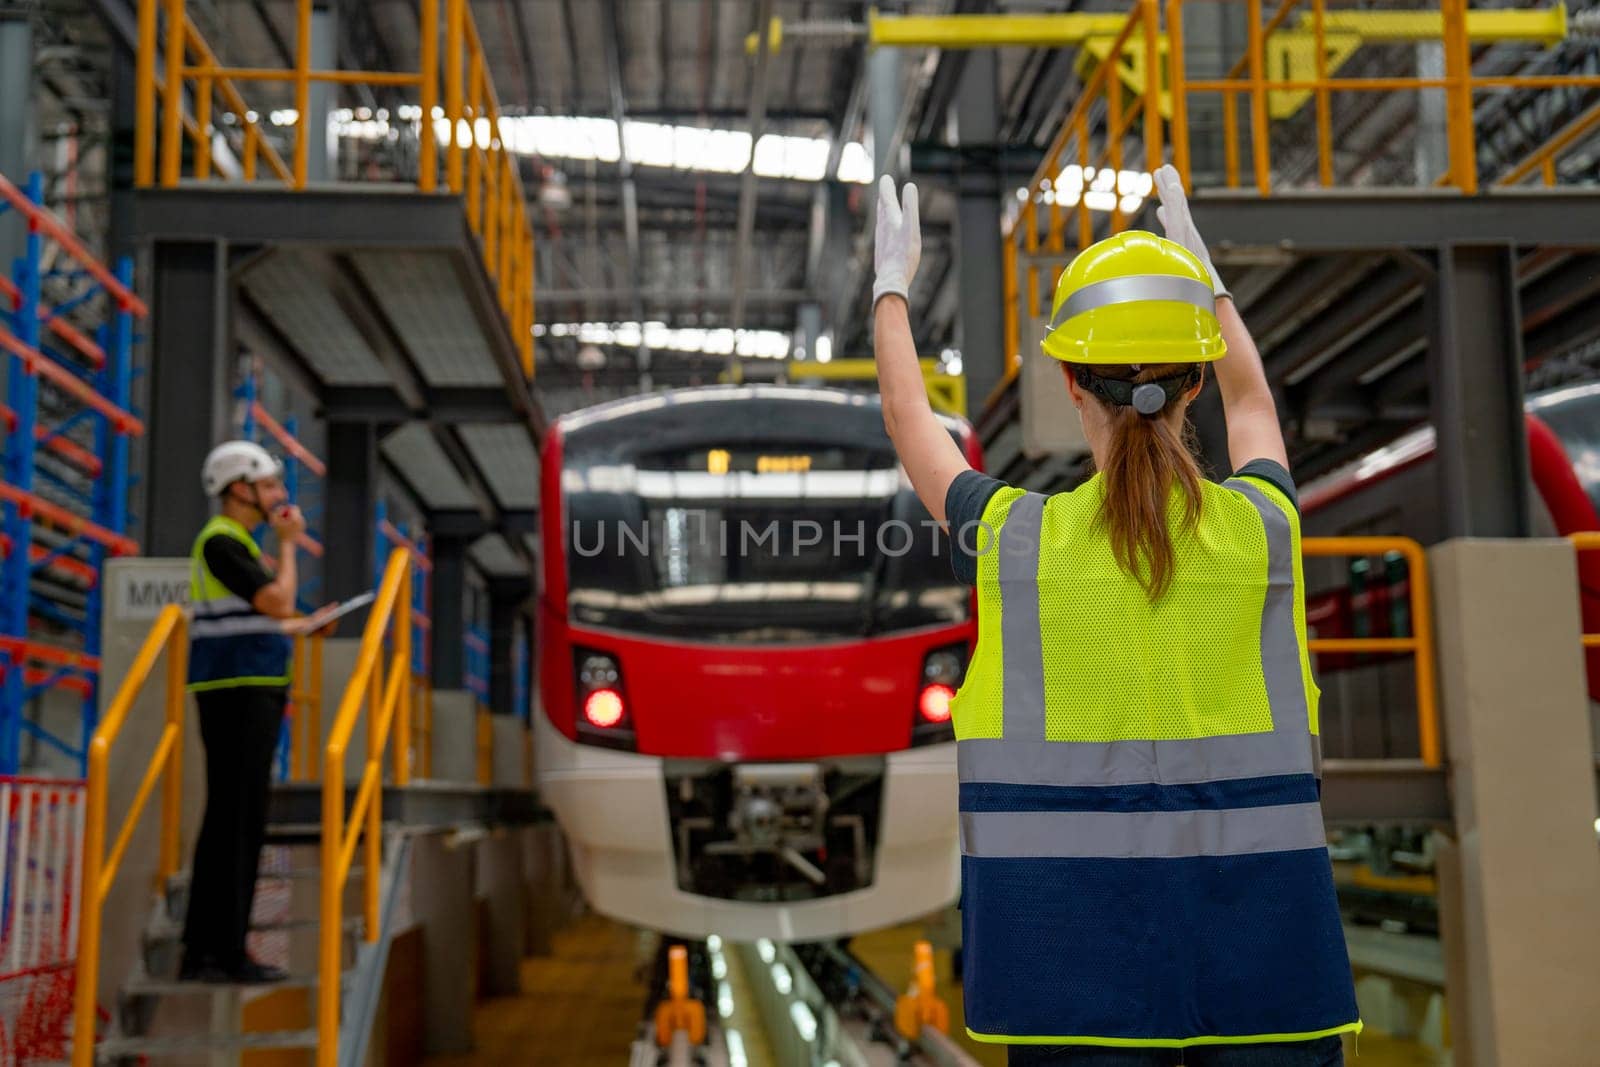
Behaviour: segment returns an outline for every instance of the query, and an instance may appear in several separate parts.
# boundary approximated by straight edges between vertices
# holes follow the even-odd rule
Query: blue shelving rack
[[[0,211],[15,211],[26,220],[25,253],[0,274],[0,346],[8,363],[4,421],[0,588],[0,774],[18,773],[24,733],[74,759],[83,774],[89,741],[97,722],[104,561],[111,556],[136,554],[139,546],[128,537],[129,438],[144,431],[130,404],[135,321],[148,315],[133,289],[133,262],[124,256],[110,271],[89,254],[68,227],[44,206],[43,176],[35,171],[22,189],[0,174]],[[26,718],[28,702],[52,688],[77,693],[82,703],[77,737],[63,737]],[[46,242],[55,244],[62,266],[44,269]],[[72,322],[93,322],[91,337]],[[54,297],[46,307],[46,282]]]

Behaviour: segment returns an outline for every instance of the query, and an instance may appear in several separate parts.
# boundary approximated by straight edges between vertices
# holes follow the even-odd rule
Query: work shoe
[[[178,973],[178,982],[196,982],[214,984],[221,984],[235,981],[232,969],[225,966],[211,957],[192,957],[186,954]]]
[[[289,976],[285,970],[271,965],[261,963],[247,957],[244,962],[231,971],[231,981],[243,984],[271,984],[285,981]]]

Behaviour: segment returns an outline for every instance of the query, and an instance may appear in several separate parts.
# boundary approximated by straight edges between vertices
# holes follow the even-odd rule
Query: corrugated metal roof
[[[341,386],[383,385],[391,381],[384,367],[319,278],[319,273],[307,253],[286,249],[270,256],[246,273],[242,285],[261,310],[326,384]]]
[[[380,448],[386,458],[423,500],[424,505],[431,510],[470,510],[476,508],[476,501],[462,478],[426,425],[419,423],[409,423],[390,434],[381,443]]]
[[[476,565],[486,574],[492,577],[515,577],[527,575],[527,568],[523,560],[499,533],[485,534],[469,548],[469,553]]]
[[[526,429],[517,424],[474,424],[457,427],[463,442],[500,504],[509,510],[533,510],[539,505],[539,462],[537,453]]]
[[[415,360],[424,379],[432,386],[495,386],[504,380],[467,298],[451,256],[444,252],[384,252],[380,253],[358,252],[350,256]]]

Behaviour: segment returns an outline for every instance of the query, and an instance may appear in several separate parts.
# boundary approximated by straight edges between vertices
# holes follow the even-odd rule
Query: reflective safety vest
[[[288,686],[292,645],[279,620],[259,613],[252,605],[233,594],[209,572],[204,559],[204,545],[213,536],[228,536],[242,543],[255,559],[262,555],[259,547],[245,526],[226,516],[214,516],[202,529],[191,552],[191,610],[188,691],[196,692],[243,686]]]
[[[1316,688],[1306,647],[1298,513],[1278,489],[1252,477],[1205,485],[1199,528],[1181,533],[1174,508],[1175,568],[1171,588],[1155,603],[1117,564],[1098,516],[1103,482],[1097,477],[1075,491],[1047,497],[1006,487],[990,498],[978,536],[978,644],[953,710],[958,753],[963,881],[964,996],[971,1036],[989,1042],[1171,1047],[1309,1039],[1361,1029],[1321,819]]]

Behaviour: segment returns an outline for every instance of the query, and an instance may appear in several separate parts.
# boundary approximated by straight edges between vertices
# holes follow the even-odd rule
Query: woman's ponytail
[[[1100,513],[1118,565],[1140,583],[1153,601],[1169,589],[1175,567],[1175,551],[1170,521],[1173,486],[1177,487],[1183,498],[1179,529],[1191,530],[1199,523],[1202,501],[1202,473],[1186,440],[1187,432],[1170,417],[1171,408],[1182,401],[1174,396],[1160,413],[1145,416],[1130,406],[1106,406],[1111,435],[1102,472],[1104,493]],[[1183,366],[1145,366],[1136,373],[1132,367],[1094,367],[1090,373],[1142,383],[1183,374]]]

